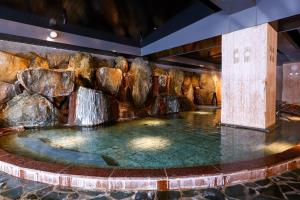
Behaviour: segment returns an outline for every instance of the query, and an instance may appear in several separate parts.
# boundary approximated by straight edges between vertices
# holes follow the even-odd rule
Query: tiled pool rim
[[[166,190],[189,189],[222,186],[254,180],[263,179],[271,176],[278,175],[289,170],[300,168],[300,143],[292,148],[281,153],[275,154],[262,158],[247,161],[243,161],[225,164],[219,164],[215,165],[177,168],[153,169],[142,169],[106,168],[99,168],[83,167],[45,162],[33,160],[29,158],[13,154],[0,149],[0,171],[7,173],[16,177],[28,180],[67,187],[73,187],[92,190],[124,190],[128,191],[145,190]],[[23,131],[19,127],[12,129],[0,129],[0,136],[4,134],[9,134],[12,130],[17,131]]]

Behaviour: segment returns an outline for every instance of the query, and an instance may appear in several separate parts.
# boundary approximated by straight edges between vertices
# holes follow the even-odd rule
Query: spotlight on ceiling
[[[56,37],[57,38],[58,37],[58,33],[55,31],[51,31],[47,37],[46,40],[49,41],[54,41]]]
[[[50,38],[54,39],[58,37],[58,33],[55,31],[51,31],[49,35]]]

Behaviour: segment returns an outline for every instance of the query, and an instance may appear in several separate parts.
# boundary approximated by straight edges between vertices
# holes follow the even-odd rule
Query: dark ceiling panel
[[[211,0],[212,4],[213,3],[224,11],[230,14],[236,12],[243,10],[244,10],[253,6],[256,4],[256,0]]]
[[[291,30],[293,31],[288,31],[287,33],[292,40],[292,42],[297,49],[300,49],[300,35],[298,31],[299,30]]]
[[[220,47],[215,47],[201,50],[196,52],[194,52],[182,55],[182,57],[184,57],[199,60],[215,64],[221,64],[221,47],[219,46]]]
[[[53,18],[60,24],[67,22],[66,24],[78,26],[88,29],[105,32],[116,36],[125,37],[132,39],[139,42],[141,37],[143,38],[147,35],[163,25],[169,20],[190,6],[194,4],[195,0],[174,0],[170,1],[152,0],[0,0],[0,5],[25,13],[35,15],[45,19]],[[28,17],[28,15],[24,15],[18,19],[33,23],[41,21],[37,17],[33,18]],[[206,13],[202,9],[201,12]]]

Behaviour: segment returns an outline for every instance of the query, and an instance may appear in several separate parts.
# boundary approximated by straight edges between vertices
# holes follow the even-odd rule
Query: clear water
[[[290,122],[279,120],[279,125],[272,133],[266,133],[257,131],[233,128],[220,126],[220,110],[204,110],[206,111],[188,112],[172,115],[162,118],[148,118],[119,123],[111,126],[103,127],[77,129],[71,128],[67,128],[44,130],[29,130],[22,133],[4,136],[0,138],[0,147],[14,153],[25,156],[31,157],[38,160],[45,160],[54,162],[99,167],[116,166],[130,168],[151,168],[174,167],[205,165],[220,163],[225,163],[242,160],[247,160],[266,156],[267,155],[281,152],[290,148],[300,141],[300,122],[296,119]]]

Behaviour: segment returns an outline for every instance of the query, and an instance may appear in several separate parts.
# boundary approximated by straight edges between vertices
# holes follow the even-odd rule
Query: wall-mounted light
[[[291,69],[291,72],[288,74],[291,76],[295,75],[298,76],[299,75],[298,70],[298,66],[296,65],[292,65],[290,69]]]

